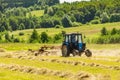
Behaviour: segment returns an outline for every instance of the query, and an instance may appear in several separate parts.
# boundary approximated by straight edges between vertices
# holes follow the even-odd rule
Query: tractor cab
[[[75,57],[76,54],[81,55],[81,52],[84,52],[86,48],[86,44],[84,42],[83,44],[83,39],[82,34],[78,33],[72,33],[68,34],[65,34],[64,36],[64,40],[62,44],[62,56],[69,56],[71,52]]]
[[[71,48],[70,50],[76,49],[80,51],[86,50],[85,49],[85,43],[83,43],[83,41],[82,34],[76,33],[72,33],[70,34],[65,34],[65,39],[63,43],[63,45],[66,45]]]

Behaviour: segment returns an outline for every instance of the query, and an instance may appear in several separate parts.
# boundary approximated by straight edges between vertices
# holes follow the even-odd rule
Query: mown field
[[[31,15],[32,16],[39,17],[44,15],[44,10],[34,10],[36,11],[32,11],[26,14],[26,17],[29,17]]]
[[[104,45],[96,44],[88,44],[88,47],[92,50],[96,50],[101,52],[97,53],[93,53],[93,57],[91,57],[89,58],[84,56],[80,57],[76,56],[77,57],[69,57],[65,58],[60,56],[61,55],[55,55],[45,56],[47,55],[39,56],[34,56],[33,53],[27,51],[28,50],[27,49],[31,48],[36,50],[41,46],[45,44],[21,44],[11,43],[8,43],[4,44],[0,44],[0,48],[2,48],[6,49],[6,51],[0,52],[0,79],[3,80],[120,80],[120,55],[116,56],[107,56],[107,54],[112,54],[110,53],[103,53],[106,55],[100,56],[98,55],[105,50],[111,50],[114,52],[115,52],[114,50],[119,50],[120,48],[117,46],[120,46],[120,44],[102,44]],[[55,46],[61,45],[59,44],[53,44]],[[94,54],[96,54],[99,56],[94,56]],[[52,46],[52,44],[48,44],[50,45],[48,46]],[[24,51],[23,50],[27,50],[26,51]]]
[[[2,48],[8,51],[15,51],[26,50],[31,49],[36,50],[40,48],[40,47],[45,45],[52,46],[60,46],[63,44],[58,43],[60,44],[46,44],[48,43],[44,44],[40,44],[36,43],[37,44],[33,43],[29,44],[31,43],[0,43],[0,48]],[[120,48],[117,46],[120,46],[120,44],[85,44],[88,46],[86,47],[90,49],[101,50],[110,50],[114,49],[114,50],[118,49],[119,51]]]
[[[49,54],[52,54],[50,55],[40,55],[36,56],[35,57],[34,52],[29,52],[28,49],[37,50],[42,46],[46,45],[49,46],[61,46],[61,44],[41,44],[35,43],[37,44],[21,43],[1,43],[0,46],[0,80],[120,80],[120,44],[87,44],[87,48],[88,48],[93,52],[93,56],[88,58],[84,55],[80,57],[76,56],[77,57],[66,57],[68,58],[61,57],[61,53],[60,49],[58,49],[59,55],[52,55],[54,52]],[[77,27],[71,28],[63,28],[59,29],[51,28],[46,29],[42,28],[43,29],[37,29],[37,30],[39,34],[44,31],[48,33],[49,36],[52,36],[61,32],[61,31],[72,32],[77,32],[84,33],[82,34],[87,36],[85,37],[91,38],[98,37],[100,34],[100,30],[104,27],[105,27],[109,30],[114,29],[112,28],[120,29],[120,24],[119,22],[117,23],[110,23],[94,25],[85,25]],[[10,33],[10,34],[14,34],[17,37],[19,37],[27,40],[31,34],[33,30],[31,29],[28,30],[16,31]],[[19,33],[22,32],[25,34],[23,36],[19,36]]]

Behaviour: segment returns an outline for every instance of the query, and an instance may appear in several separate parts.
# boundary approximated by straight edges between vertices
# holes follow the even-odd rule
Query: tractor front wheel
[[[87,57],[91,57],[92,55],[92,53],[88,48],[85,52],[85,54]]]
[[[68,57],[69,55],[69,51],[66,45],[63,45],[62,48],[62,56],[64,57]]]

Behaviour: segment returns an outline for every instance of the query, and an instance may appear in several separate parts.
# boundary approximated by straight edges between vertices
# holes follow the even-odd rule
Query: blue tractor
[[[78,33],[71,33],[69,34],[64,34],[64,42],[63,40],[61,51],[62,49],[62,55],[63,57],[67,57],[70,56],[71,53],[73,56],[79,55],[80,57],[82,53],[85,52],[85,54],[87,57],[91,57],[92,56],[92,52],[88,49],[86,49],[86,43],[83,43],[83,39],[82,34]]]

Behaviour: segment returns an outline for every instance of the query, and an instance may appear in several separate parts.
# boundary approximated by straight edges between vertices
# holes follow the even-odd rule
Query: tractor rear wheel
[[[64,57],[68,57],[70,55],[69,50],[66,45],[63,45],[62,48],[62,56]]]
[[[85,52],[85,54],[87,57],[91,57],[92,55],[92,53],[88,48]]]

